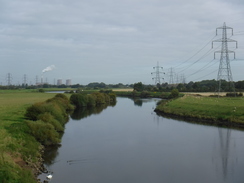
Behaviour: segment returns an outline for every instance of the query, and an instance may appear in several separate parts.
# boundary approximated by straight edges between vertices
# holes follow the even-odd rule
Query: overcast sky
[[[221,38],[223,30],[219,29],[216,37],[216,27],[222,27],[225,22],[228,27],[232,27],[235,35],[231,36],[231,30],[228,30],[228,36],[238,41],[238,50],[233,43],[228,43],[229,49],[235,51],[237,60],[233,60],[234,56],[230,54],[232,74],[235,81],[244,80],[243,74],[244,58],[244,0],[238,0],[129,0],[0,0],[0,84],[6,85],[7,73],[11,74],[13,84],[22,84],[26,74],[28,83],[35,84],[37,75],[40,82],[40,77],[52,84],[58,80],[72,79],[72,84],[87,84],[93,82],[103,82],[107,84],[115,84],[119,83],[130,84],[137,82],[148,84],[154,84],[151,73],[156,71],[152,68],[158,64],[163,68],[161,76],[165,78],[163,82],[169,82],[170,75],[174,75],[174,81],[184,78],[186,82],[217,78],[220,54],[216,53],[216,57],[214,61],[214,51],[221,50],[221,43],[215,42],[212,50],[212,41]]]

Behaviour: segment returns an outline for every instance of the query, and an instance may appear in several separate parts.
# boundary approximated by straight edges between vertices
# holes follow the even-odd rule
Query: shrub
[[[226,93],[226,97],[236,97],[237,96],[242,97],[243,95],[243,93],[239,92],[240,93],[234,92],[228,92],[230,93]]]
[[[105,104],[106,103],[105,96],[103,93],[96,92],[91,94],[93,96],[94,96],[96,104],[96,105]]]
[[[173,89],[171,92],[170,96],[168,97],[173,98],[177,98],[179,96],[179,92],[178,89]]]
[[[74,93],[76,94],[72,94],[70,98],[70,103],[76,106],[77,107],[83,107],[87,106],[88,101],[87,96],[87,95],[79,93]]]
[[[51,145],[60,143],[59,135],[55,129],[54,129],[53,125],[46,123],[40,120],[34,122],[32,121],[27,121],[27,123],[31,131],[30,130],[31,135],[33,135],[36,139],[38,141],[42,144],[45,145]]]
[[[43,107],[43,103],[36,103],[31,106],[27,108],[25,115],[26,118],[30,120],[36,121],[39,114],[44,113],[44,111],[45,111]]]
[[[96,103],[94,96],[90,95],[87,95],[87,102],[88,100],[87,105],[89,107],[93,107],[97,104]]]
[[[59,132],[63,132],[64,131],[64,127],[59,123],[61,122],[59,122],[55,119],[54,119],[53,115],[52,115],[48,112],[44,112],[46,113],[41,114],[38,116],[38,120],[40,120],[46,123],[48,123],[54,126],[54,129]]]
[[[39,89],[38,92],[43,93],[46,91],[43,89]]]
[[[72,105],[70,103],[70,99],[69,101],[68,97],[63,94],[56,94],[58,95],[54,95],[56,96],[52,98],[47,100],[46,102],[50,102],[48,103],[52,102],[57,104],[63,108],[66,112],[71,111],[74,109]]]
[[[112,103],[116,102],[116,94],[114,93],[109,93],[110,101]]]
[[[56,96],[44,102],[40,103],[33,104],[33,105],[27,108],[25,115],[26,118],[33,121],[28,121],[28,125],[31,130],[31,135],[33,135],[38,141],[44,145],[50,145],[59,143],[59,136],[58,132],[63,132],[64,130],[64,125],[68,120],[68,111],[72,109],[73,108],[69,102],[69,100],[65,95],[61,94],[57,94]]]
[[[142,91],[140,95],[142,98],[146,98],[150,96],[150,93],[147,91]]]
[[[90,107],[97,106],[103,104],[108,104],[113,103],[113,105],[116,101],[116,95],[113,93],[107,93],[95,92],[91,94],[79,94],[81,93],[72,94],[70,98],[70,103],[77,107],[75,108]]]

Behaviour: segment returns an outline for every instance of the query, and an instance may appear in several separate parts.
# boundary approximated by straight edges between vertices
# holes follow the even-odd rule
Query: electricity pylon
[[[23,83],[25,87],[27,83],[27,75],[25,73],[23,77]]]
[[[160,74],[166,74],[162,72],[159,70],[164,68],[162,67],[160,67],[158,62],[157,61],[157,66],[156,66],[152,68],[156,70],[156,71],[151,73],[151,74],[155,74],[156,76],[151,79],[155,79],[155,85],[160,84],[161,84],[160,79],[164,79],[165,78],[160,78]]]
[[[11,73],[8,73],[6,76],[6,81],[8,86],[10,86],[12,83],[12,77]]]
[[[174,84],[174,72],[172,67],[171,66],[169,73],[169,84]]]
[[[234,59],[235,57],[235,52],[230,50],[228,50],[228,42],[236,42],[236,49],[237,47],[237,41],[227,38],[227,29],[231,29],[232,31],[232,36],[233,34],[233,28],[229,27],[228,28],[224,22],[223,27],[220,27],[216,28],[216,34],[217,36],[218,29],[222,29],[222,37],[223,38],[212,41],[212,49],[213,47],[213,42],[221,42],[222,44],[221,50],[219,51],[215,51],[214,56],[215,59],[215,53],[221,53],[220,60],[219,68],[218,73],[217,79],[218,83],[218,95],[220,94],[221,90],[221,82],[225,80],[227,80],[229,83],[229,89],[235,92],[235,89],[232,77],[231,67],[230,66],[229,53],[234,53]]]

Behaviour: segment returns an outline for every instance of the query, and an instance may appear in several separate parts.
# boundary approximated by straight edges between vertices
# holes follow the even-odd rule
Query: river
[[[204,183],[208,182],[219,183],[240,183],[244,181],[244,132],[240,130],[223,128],[197,124],[166,118],[157,115],[153,111],[156,105],[157,99],[146,99],[134,101],[130,99],[117,97],[117,104],[113,107],[108,107],[102,111],[92,115],[86,115],[81,119],[78,118],[70,119],[66,126],[65,132],[62,138],[62,146],[58,148],[47,151],[45,166],[48,170],[53,172],[53,178],[48,182],[55,183],[164,183]],[[44,179],[46,175],[44,174],[38,178]]]

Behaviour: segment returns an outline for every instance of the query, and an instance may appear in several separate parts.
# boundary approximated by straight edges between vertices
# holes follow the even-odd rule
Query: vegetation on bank
[[[0,92],[0,162],[0,183],[32,183],[36,182],[34,174],[38,169],[38,163],[40,166],[41,152],[43,148],[43,145],[54,145],[60,143],[60,139],[61,135],[64,130],[64,125],[68,119],[69,112],[74,109],[73,105],[77,103],[82,105],[76,107],[77,110],[80,106],[83,111],[85,106],[87,107],[98,106],[107,106],[103,104],[113,105],[116,100],[116,95],[110,92],[106,93],[95,92],[91,94],[85,94],[75,93],[71,96],[75,96],[71,101],[68,97],[70,94],[43,93],[38,90],[30,90],[26,92],[23,90],[5,90],[5,92]],[[95,109],[92,111],[100,111],[104,108],[100,107],[99,110]],[[77,113],[72,115],[75,115],[78,119]],[[88,102],[84,105],[84,101]]]
[[[155,92],[143,91],[139,91],[135,90],[131,92],[127,91],[129,92],[123,91],[115,91],[116,95],[119,96],[135,98],[154,98],[171,99],[177,97],[181,97],[185,94],[179,93],[180,92],[176,89],[174,89],[169,92]]]
[[[33,170],[39,161],[41,157],[40,151],[42,147],[29,132],[30,132],[29,128],[24,117],[25,111],[26,113],[26,108],[33,104],[33,103],[43,101],[54,96],[55,94],[31,92],[13,91],[7,91],[3,92],[0,92],[0,157],[0,183],[35,183],[36,181],[33,172]]]
[[[79,93],[75,93],[71,95],[70,100],[71,104],[72,104],[78,108],[89,107],[93,107],[105,104],[115,104],[116,102],[116,97],[115,93],[111,92],[104,93],[102,92],[96,92],[89,94]]]
[[[26,121],[28,126],[30,130],[30,134],[35,137],[37,141],[46,146],[47,145],[54,145],[59,143],[60,141],[60,133],[64,131],[64,125],[68,120],[68,113],[74,109],[72,105],[70,103],[68,97],[63,94],[56,94],[54,97],[43,102],[36,103],[27,108],[25,115],[25,116],[28,121]]]
[[[203,120],[208,120],[214,122],[218,121],[229,122],[224,124],[235,125],[237,123],[244,126],[244,97],[225,97],[217,98],[213,97],[191,96],[185,96],[183,97],[168,101],[163,101],[159,104],[155,110],[157,112],[178,116],[185,118],[193,118]]]

